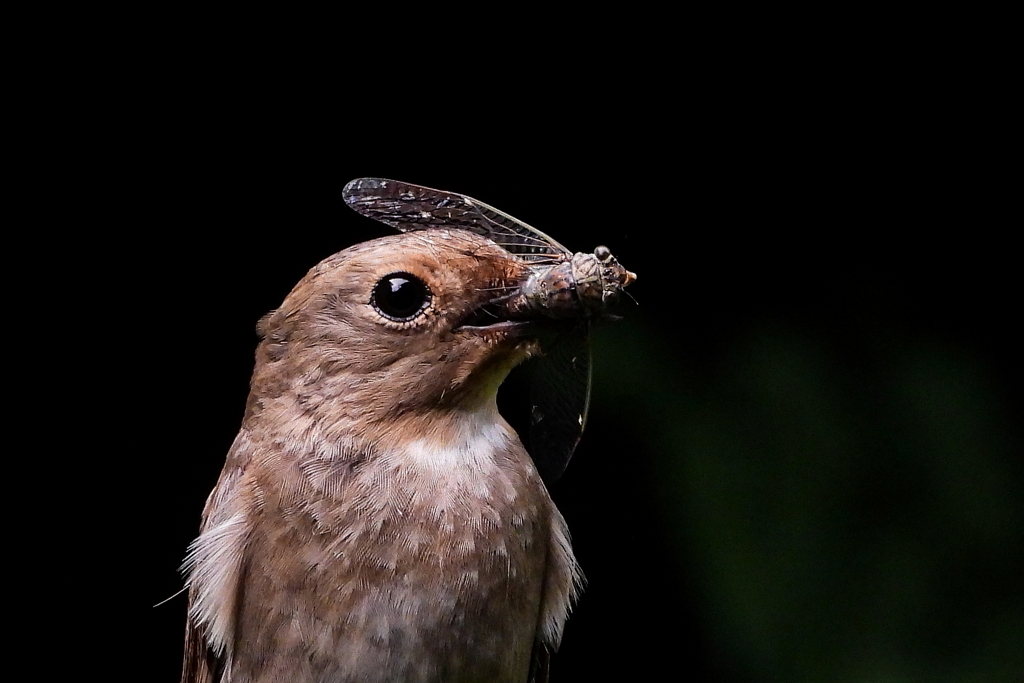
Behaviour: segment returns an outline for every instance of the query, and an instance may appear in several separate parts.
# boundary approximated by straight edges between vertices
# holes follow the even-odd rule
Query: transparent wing
[[[571,252],[552,238],[521,221],[484,203],[463,195],[381,178],[361,178],[349,182],[342,191],[346,204],[359,213],[405,232],[435,228],[454,228],[466,230],[488,238],[509,252],[529,262],[559,262],[571,257]]]
[[[589,326],[584,322],[559,337],[537,361],[531,381],[530,395],[531,415],[530,438],[530,453],[544,481],[549,485],[562,475],[581,437],[588,415],[591,381],[591,354],[589,340]]]

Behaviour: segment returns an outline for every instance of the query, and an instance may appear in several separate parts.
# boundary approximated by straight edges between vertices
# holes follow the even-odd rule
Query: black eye
[[[378,312],[385,317],[397,322],[405,322],[413,319],[430,304],[431,294],[426,284],[415,276],[405,272],[397,272],[385,276],[378,281],[372,292],[371,303]]]

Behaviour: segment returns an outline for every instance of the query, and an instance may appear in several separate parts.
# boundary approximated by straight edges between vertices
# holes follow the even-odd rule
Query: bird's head
[[[381,238],[353,246],[320,262],[298,283],[280,307],[263,318],[258,326],[262,341],[259,347],[248,412],[250,417],[288,408],[281,413],[294,415],[297,408],[312,420],[328,419],[362,426],[401,419],[408,414],[449,408],[472,410],[493,405],[498,386],[513,366],[539,349],[538,334],[555,323],[514,315],[504,303],[530,275],[529,266],[489,240],[461,230],[427,230]]]

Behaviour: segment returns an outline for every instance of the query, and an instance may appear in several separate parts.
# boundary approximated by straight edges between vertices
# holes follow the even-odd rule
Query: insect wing
[[[588,415],[591,381],[591,354],[589,340],[589,323],[583,322],[558,338],[538,360],[533,370],[530,393],[531,416],[530,437],[530,452],[545,483],[550,484],[562,475],[581,437]]]
[[[343,191],[343,197],[347,205],[361,214],[406,232],[436,228],[463,229],[488,238],[509,252],[528,262],[542,263],[563,261],[571,257],[571,252],[552,238],[521,221],[484,203],[466,196],[396,181],[377,178],[361,178],[348,182]]]

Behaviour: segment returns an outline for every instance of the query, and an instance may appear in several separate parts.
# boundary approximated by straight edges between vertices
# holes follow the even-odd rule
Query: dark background
[[[242,416],[256,340],[254,326],[316,262],[349,245],[391,232],[343,206],[340,188],[355,176],[388,177],[470,195],[536,226],[576,251],[606,244],[638,277],[620,322],[594,330],[594,388],[589,426],[567,473],[552,491],[569,524],[588,585],[568,624],[553,681],[684,680],[716,682],[1012,680],[1024,665],[1024,592],[1020,590],[1024,512],[1019,347],[1020,263],[995,204],[1009,187],[984,156],[998,140],[950,113],[942,88],[859,79],[855,69],[783,80],[750,64],[725,79],[570,81],[557,101],[535,100],[498,124],[472,87],[459,99],[405,98],[398,112],[379,91],[362,97],[346,72],[337,84],[272,73],[215,73],[143,100],[133,114],[137,141],[121,154],[125,216],[137,226],[134,258],[120,263],[109,296],[141,300],[122,344],[131,379],[125,430],[135,434],[148,482],[141,504],[146,531],[133,589],[151,680],[176,680],[181,654],[185,596],[150,609],[182,586],[177,570]],[[513,393],[501,397],[513,411],[522,401]],[[607,107],[627,90],[629,107]]]

